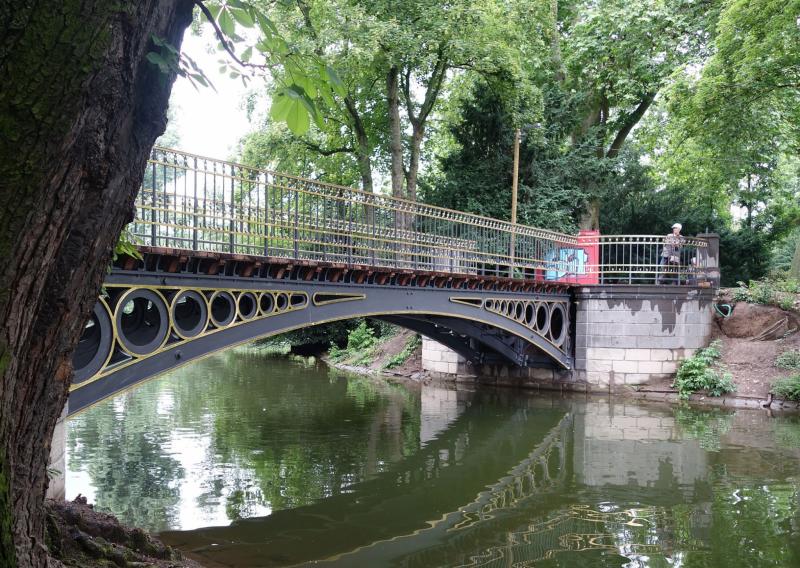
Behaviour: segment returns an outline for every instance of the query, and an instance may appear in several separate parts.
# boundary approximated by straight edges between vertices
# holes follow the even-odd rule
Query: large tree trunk
[[[579,228],[583,230],[599,230],[600,202],[598,199],[592,199],[584,204],[584,211],[583,211],[579,220]]]
[[[359,112],[352,98],[348,96],[345,99],[345,107],[350,119],[350,123],[356,138],[357,146],[355,150],[355,154],[360,174],[362,190],[371,194],[374,191],[371,167],[371,150],[367,133]]]
[[[424,136],[424,124],[414,124],[411,141],[408,173],[406,177],[407,188],[406,191],[406,198],[415,202],[417,197],[416,192],[418,172],[422,141]]]
[[[800,279],[800,237],[796,244],[793,259],[790,268],[790,278]]]
[[[392,66],[387,74],[387,97],[390,132],[391,181],[392,191],[392,195],[396,197],[403,197],[403,180],[404,176],[403,159],[402,127],[400,118],[399,107],[400,102],[399,95],[399,70],[396,66]]]
[[[13,532],[13,550],[8,539],[0,536],[0,564],[13,566],[13,555],[19,566],[46,566],[49,559],[45,548],[43,502],[47,484],[46,469],[54,426],[66,401],[72,373],[71,354],[98,295],[114,243],[126,219],[133,215],[132,203],[142,179],[147,157],[154,140],[165,128],[167,102],[174,78],[146,61],[146,54],[153,49],[152,36],[162,37],[178,48],[191,19],[193,3],[189,0],[145,0],[123,3],[95,0],[74,1],[50,0],[0,3],[0,239],[0,465],[5,464],[0,480],[0,529],[9,522]]]

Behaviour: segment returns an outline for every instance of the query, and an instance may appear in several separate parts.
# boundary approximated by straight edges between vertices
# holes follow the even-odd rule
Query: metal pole
[[[513,167],[512,190],[512,196],[511,219],[512,226],[510,246],[510,253],[509,276],[513,278],[515,259],[515,234],[517,219],[518,183],[519,155],[519,148],[521,135],[520,128],[515,129],[514,146],[514,158]]]

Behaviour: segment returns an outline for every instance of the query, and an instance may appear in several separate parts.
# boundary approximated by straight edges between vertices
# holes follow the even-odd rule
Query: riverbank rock
[[[783,336],[792,329],[796,329],[800,323],[796,314],[784,311],[778,307],[740,302],[735,305],[730,317],[721,319],[720,328],[723,334],[733,338],[755,338],[763,340],[777,339]]]
[[[178,550],[165,545],[141,529],[124,526],[112,515],[96,511],[89,505],[84,497],[78,496],[73,502],[48,500],[45,505],[47,510],[47,543],[51,556],[67,567],[92,568],[115,566],[127,568],[202,568],[200,564],[184,558]]]

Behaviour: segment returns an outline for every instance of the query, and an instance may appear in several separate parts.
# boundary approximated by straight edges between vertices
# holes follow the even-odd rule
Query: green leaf
[[[325,72],[327,76],[329,84],[330,84],[336,93],[342,97],[346,97],[346,88],[343,82],[336,72],[334,68],[329,65],[325,65]]]
[[[215,4],[207,4],[206,6],[208,10],[211,14],[213,19],[216,20],[221,10],[221,5]]]
[[[250,28],[254,27],[254,22],[252,16],[245,10],[232,8],[229,10],[235,21],[245,27]]]
[[[264,15],[260,13],[256,13],[258,24],[261,30],[267,37],[271,37],[276,34],[278,34],[278,30],[269,18]]]
[[[307,98],[299,87],[293,86],[279,90],[274,97],[270,113],[271,118],[276,121],[285,122],[289,128],[295,135],[299,136],[307,132],[310,125],[310,114],[312,114],[308,106]]]
[[[249,62],[252,56],[253,49],[251,45],[245,49],[242,53],[240,59],[244,62]]]
[[[169,62],[165,59],[158,53],[152,51],[147,53],[146,57],[149,62],[157,65],[162,73],[168,73],[171,67]]]
[[[228,10],[221,10],[218,20],[218,24],[223,33],[229,37],[234,35],[235,28],[235,24]]]

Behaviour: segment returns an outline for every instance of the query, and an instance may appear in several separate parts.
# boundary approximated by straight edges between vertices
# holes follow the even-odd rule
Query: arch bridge
[[[408,328],[443,343],[474,364],[502,362],[520,366],[572,369],[574,362],[574,308],[570,292],[571,286],[598,283],[690,283],[705,262],[705,241],[687,238],[678,264],[660,267],[663,237],[568,235],[169,150],[154,148],[136,204],[138,212],[130,230],[142,258],[124,255],[116,260],[73,357],[75,372],[67,411],[72,414],[97,401],[175,367],[223,349],[295,329],[358,317],[376,318]]]

